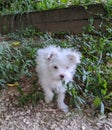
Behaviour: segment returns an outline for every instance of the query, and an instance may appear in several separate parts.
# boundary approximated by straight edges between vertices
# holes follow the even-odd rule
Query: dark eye
[[[54,66],[54,69],[58,69],[58,67],[56,66]]]
[[[67,69],[70,67],[66,66],[66,70]]]

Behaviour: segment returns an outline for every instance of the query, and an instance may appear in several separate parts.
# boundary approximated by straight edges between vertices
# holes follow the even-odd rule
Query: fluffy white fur
[[[70,49],[66,49],[54,46],[50,45],[52,46],[45,47],[47,48],[40,49],[37,51],[36,64],[37,62],[36,71],[37,72],[39,79],[39,81],[44,91],[45,95],[45,99],[46,103],[50,103],[52,101],[54,93],[58,94],[57,95],[57,99],[58,107],[65,112],[69,111],[68,110],[68,106],[64,103],[64,100],[65,96],[66,88],[65,86],[64,87],[62,81],[65,81],[65,85],[69,82],[72,81],[73,76],[74,76],[77,65],[78,64],[80,63],[81,54],[78,51]]]

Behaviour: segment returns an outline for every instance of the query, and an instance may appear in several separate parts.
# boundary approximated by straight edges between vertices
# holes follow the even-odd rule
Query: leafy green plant
[[[41,10],[45,10],[58,8],[62,8],[70,6],[79,5],[88,6],[86,5],[98,3],[103,3],[108,5],[112,5],[112,4],[111,0],[104,0],[106,1],[102,0],[38,0],[40,1],[34,0],[23,0],[25,1],[21,0],[9,0],[7,1],[0,1],[0,14],[4,15],[5,13],[5,15],[8,14],[14,14],[26,12]],[[111,10],[111,6],[106,6],[106,8],[108,8],[109,13]]]
[[[30,67],[31,68],[35,63],[34,62],[34,58],[36,49],[31,47],[34,46],[31,43],[27,42],[20,43],[20,45],[18,46],[14,46],[12,42],[12,46],[11,44],[8,44],[4,42],[1,44],[0,45],[0,74],[1,80],[0,78],[1,83],[0,81],[0,86],[4,86],[3,83],[9,83],[18,81],[19,79],[25,75],[27,76],[31,76],[32,75],[31,72],[28,71]]]
[[[76,108],[81,109],[81,105],[84,105],[85,103],[85,101],[80,94],[81,93],[83,93],[83,91],[81,87],[74,81],[75,82],[72,82],[68,83],[66,87],[67,91],[67,92],[70,96],[70,105],[73,107],[78,107]]]

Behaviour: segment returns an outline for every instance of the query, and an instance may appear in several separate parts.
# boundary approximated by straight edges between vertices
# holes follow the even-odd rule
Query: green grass
[[[4,15],[9,14],[14,14],[27,12],[34,11],[47,10],[51,9],[62,8],[72,6],[76,5],[74,6],[82,5],[86,7],[87,5],[92,4],[101,3],[105,5],[108,5],[108,9],[109,7],[111,11],[112,1],[110,0],[38,0],[40,1],[32,0],[7,0],[9,1],[4,2],[6,1],[0,1],[0,14]],[[110,4],[110,8],[109,6]]]

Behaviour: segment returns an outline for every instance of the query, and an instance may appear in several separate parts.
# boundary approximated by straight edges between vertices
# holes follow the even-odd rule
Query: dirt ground
[[[78,111],[75,109],[70,110],[67,114],[65,114],[58,109],[55,103],[52,103],[48,105],[45,104],[44,101],[40,101],[38,105],[36,107],[32,107],[32,105],[30,104],[26,106],[22,107],[18,106],[18,102],[16,98],[15,98],[18,93],[16,89],[12,88],[10,88],[8,89],[0,90],[0,130],[112,130],[112,113],[109,113],[106,117],[105,115],[101,116],[98,115],[95,117],[92,116],[91,112],[88,110],[84,112]]]

